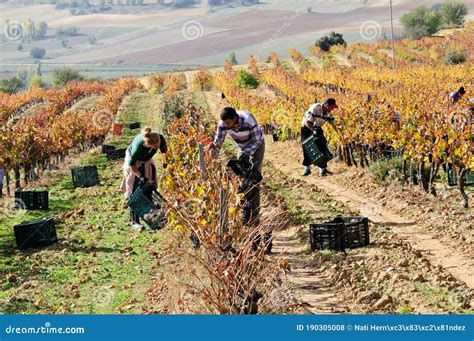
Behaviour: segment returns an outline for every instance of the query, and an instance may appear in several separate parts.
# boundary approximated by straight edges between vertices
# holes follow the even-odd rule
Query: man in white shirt
[[[327,142],[325,138],[322,126],[327,122],[334,126],[335,118],[329,114],[338,107],[334,98],[328,98],[323,104],[319,103],[312,104],[305,113],[302,121],[301,132],[301,142],[305,141],[309,137],[315,134],[319,137],[321,142],[318,146],[321,152],[325,154],[329,153],[327,146]],[[310,168],[311,162],[303,149],[304,158],[303,162],[304,170],[303,175],[306,176],[312,173]],[[323,164],[320,168],[320,176],[325,176],[330,173],[327,168],[327,164]]]
[[[461,86],[458,90],[451,93],[450,94],[449,96],[453,104],[460,100],[465,93],[465,91],[464,87]]]

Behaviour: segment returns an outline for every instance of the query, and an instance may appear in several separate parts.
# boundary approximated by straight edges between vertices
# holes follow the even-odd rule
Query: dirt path
[[[314,174],[307,177],[301,177],[302,168],[299,157],[293,157],[300,154],[299,147],[293,142],[273,143],[267,139],[266,158],[271,161],[274,166],[293,178],[299,178],[304,180],[310,185],[323,190],[333,199],[342,202],[355,209],[359,209],[362,215],[366,216],[372,221],[384,226],[388,227],[395,233],[410,242],[412,247],[423,252],[428,255],[433,264],[442,266],[451,272],[454,276],[463,281],[471,288],[474,288],[474,258],[460,253],[455,249],[443,243],[433,235],[413,222],[406,219],[385,209],[365,196],[342,186],[329,177],[325,178],[321,178]]]
[[[315,314],[344,313],[351,311],[351,309],[343,299],[337,295],[331,286],[331,282],[327,274],[317,272],[311,264],[312,262],[311,256],[304,252],[305,248],[301,243],[297,234],[298,230],[297,226],[292,225],[288,228],[277,233],[273,243],[273,248],[272,253],[277,256],[283,255],[289,263],[292,271],[287,274],[287,278],[293,287],[294,294],[300,302],[303,302],[305,308],[310,312]],[[226,100],[222,100],[218,93],[210,92],[205,92],[205,97],[210,109],[214,113],[219,113],[221,108],[228,104]],[[265,206],[266,197],[262,201]]]
[[[295,142],[273,143],[267,136],[266,151],[266,159],[270,161],[272,165],[294,179],[301,179],[311,186],[315,186],[325,192],[333,199],[345,203],[351,208],[359,210],[363,216],[367,216],[370,220],[388,228],[403,239],[409,242],[413,248],[422,252],[434,265],[444,267],[454,276],[465,283],[469,288],[474,289],[474,257],[461,253],[456,249],[449,245],[444,244],[432,234],[412,221],[393,213],[361,194],[342,186],[330,177],[320,179],[316,174],[306,177],[301,176],[302,167],[299,146]],[[219,98],[218,93],[208,91],[205,95],[211,110],[215,112],[226,103]],[[285,236],[279,236],[276,243],[279,244],[279,238]],[[291,247],[291,243],[287,246]]]
[[[299,301],[304,303],[304,307],[310,312],[314,314],[345,313],[351,312],[346,302],[335,293],[331,285],[331,281],[328,275],[315,270],[313,266],[311,257],[303,252],[305,251],[297,234],[297,229],[293,226],[279,232],[274,240],[272,252],[276,255],[281,255],[287,260],[291,267],[291,271],[287,275],[287,279],[293,286],[293,290]]]
[[[182,73],[184,74],[186,81],[186,86],[187,90],[192,91],[192,84],[193,78],[197,71],[187,71]]]

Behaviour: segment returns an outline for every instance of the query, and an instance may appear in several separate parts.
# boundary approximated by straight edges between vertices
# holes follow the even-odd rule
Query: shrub
[[[42,38],[46,36],[47,30],[48,27],[46,22],[42,21],[41,21],[38,26],[35,37],[36,39],[38,38]]]
[[[229,60],[230,60],[232,64],[233,65],[237,65],[238,63],[235,52],[231,52],[229,55],[228,61]]]
[[[394,158],[378,161],[370,165],[369,170],[376,181],[380,183],[385,183],[395,181],[399,182],[403,182],[404,175],[403,174],[403,157],[394,157]]]
[[[88,41],[90,45],[93,45],[97,43],[97,37],[95,36],[89,36]]]
[[[56,31],[56,35],[57,37],[68,36],[75,36],[79,33],[79,29],[76,27],[59,27]]]
[[[241,70],[236,80],[236,85],[241,88],[250,89],[254,89],[258,87],[259,83],[258,79],[252,74],[249,72],[245,70]]]
[[[461,64],[465,62],[466,60],[466,54],[464,51],[460,50],[450,50],[446,52],[444,59],[445,64],[450,65]]]
[[[77,71],[71,68],[65,67],[53,70],[52,81],[55,86],[63,86],[69,82],[72,81],[79,81],[84,79],[82,75]]]
[[[30,54],[33,58],[38,59],[42,59],[44,56],[46,52],[46,50],[42,48],[38,48],[34,47],[30,52]]]
[[[441,17],[442,24],[446,27],[458,27],[463,25],[465,18],[468,13],[468,8],[464,3],[456,1],[447,1],[441,5],[439,10]]]
[[[419,6],[413,10],[403,15],[400,19],[400,21],[403,25],[405,29],[406,34],[410,37],[414,39],[419,39],[426,36],[431,36],[439,30],[441,23],[441,12],[430,9],[425,6]]]
[[[316,41],[315,46],[319,47],[322,50],[326,52],[330,50],[331,46],[336,45],[340,45],[347,46],[347,44],[343,38],[343,36],[341,33],[337,33],[333,31],[328,35],[320,38]]]
[[[20,90],[24,87],[24,85],[23,81],[19,78],[15,76],[10,78],[0,80],[0,91],[10,94],[14,94]]]
[[[41,76],[35,76],[30,80],[29,85],[30,88],[37,87],[44,88],[45,86],[45,82],[44,84],[43,80]]]

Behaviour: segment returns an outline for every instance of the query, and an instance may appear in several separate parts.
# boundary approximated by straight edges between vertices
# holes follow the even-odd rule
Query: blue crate
[[[141,187],[137,188],[129,199],[127,204],[132,211],[136,214],[148,225],[150,229],[160,229],[166,225],[165,208],[165,201],[157,191],[153,191],[151,201],[144,193]],[[153,211],[157,211],[161,218],[154,221],[152,221],[145,219],[145,216],[151,213]]]

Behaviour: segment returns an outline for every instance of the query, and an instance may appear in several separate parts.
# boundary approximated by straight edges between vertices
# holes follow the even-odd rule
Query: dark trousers
[[[244,215],[248,215],[243,219],[250,225],[258,225],[260,216],[260,187],[258,184],[245,195],[246,203],[247,201],[245,210]],[[265,150],[265,143],[261,143],[263,144],[256,150],[254,154],[250,156],[250,160],[252,164],[253,169],[258,170],[261,174],[262,170],[263,162]]]
[[[329,150],[327,146],[327,141],[324,135],[324,132],[321,127],[314,127],[314,131],[318,137],[316,144],[319,150],[324,154],[330,154]],[[305,126],[301,126],[301,143],[313,135],[313,131]],[[303,163],[304,166],[308,167],[312,164],[307,154],[303,151],[304,158]],[[327,168],[327,162],[324,162],[319,168]]]
[[[135,213],[131,210],[130,211],[132,224],[138,224],[140,223],[140,219],[139,215]],[[139,186],[139,181],[138,177],[135,177],[135,180],[133,188],[133,193]]]
[[[257,185],[250,190],[245,196],[246,203],[244,209],[244,218],[243,216],[244,225],[251,227],[256,227],[260,222],[260,185]],[[271,240],[272,238],[272,231],[267,231],[262,237],[258,232],[252,237],[254,241],[252,247],[255,251],[262,241],[265,245],[266,252],[271,252],[272,246]],[[263,143],[250,158],[253,169],[257,170],[261,173],[262,172],[263,162],[265,151],[265,143]]]
[[[157,188],[155,186],[147,185],[146,185],[142,187],[144,195],[151,201],[152,201],[152,190]],[[130,210],[131,220],[132,224],[138,224],[140,223],[140,219],[139,215]],[[139,186],[140,188],[140,182],[138,177],[135,177],[135,180],[133,188],[133,193]],[[152,169],[153,180],[154,179],[156,180],[157,176],[156,172],[156,168],[153,164]],[[143,168],[139,168],[140,173],[144,176],[144,170]]]

